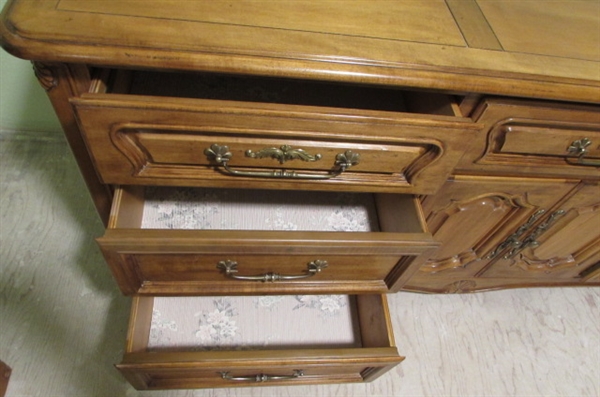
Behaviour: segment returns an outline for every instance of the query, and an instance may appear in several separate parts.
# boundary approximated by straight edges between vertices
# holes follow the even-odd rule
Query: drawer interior
[[[430,114],[460,117],[460,110],[451,96],[444,94],[379,86],[296,79],[194,72],[177,72],[113,69],[97,69],[95,73],[94,83],[91,88],[92,92],[162,97],[171,97],[267,103],[384,111],[421,114]]]
[[[137,389],[228,387],[280,384],[308,384],[371,381],[403,360],[396,349],[385,295],[292,295],[288,296],[194,297],[134,297],[123,363],[116,365]],[[270,379],[256,383],[256,375],[268,375]],[[301,373],[297,378],[289,375]]]
[[[190,188],[180,187],[153,187],[128,186],[118,189],[109,228],[221,230],[270,231],[372,232],[409,233],[425,233],[426,227],[414,197],[406,195],[298,191]]]
[[[267,296],[163,297],[134,297],[127,347],[127,352],[205,351],[226,350],[251,350],[337,348],[374,348],[395,346],[385,295],[271,295]]]
[[[193,351],[283,349],[306,348],[360,348],[362,344],[355,295],[271,295],[269,296],[223,296],[201,297],[156,297],[152,299],[152,318],[148,332],[148,340],[146,350],[150,352],[165,351]],[[148,327],[146,323],[134,325],[140,327]]]

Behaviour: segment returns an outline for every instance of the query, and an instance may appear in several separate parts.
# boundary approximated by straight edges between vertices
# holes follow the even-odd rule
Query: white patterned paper
[[[244,190],[224,189],[147,187],[145,195],[145,204],[142,228],[151,229],[241,230],[282,230],[366,232],[378,230],[377,216],[372,195],[368,194],[339,193],[331,192]]]
[[[345,295],[288,295],[284,296],[200,297],[154,297],[154,311],[148,346],[148,350],[213,350],[278,349],[300,347],[360,347],[360,337],[352,298]],[[168,318],[160,313],[169,313]]]

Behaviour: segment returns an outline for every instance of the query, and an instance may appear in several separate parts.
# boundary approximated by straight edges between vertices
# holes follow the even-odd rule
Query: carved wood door
[[[426,196],[423,200],[423,207],[430,230],[436,240],[442,243],[441,248],[423,264],[407,285],[408,289],[424,290],[434,292],[459,292],[475,288],[476,283],[473,279],[500,255],[527,234],[535,224],[547,214],[564,197],[575,187],[577,183],[568,183],[557,180],[550,180],[511,178],[458,177],[447,182],[435,196]]]
[[[521,245],[507,252],[486,270],[482,272],[482,277],[518,278],[533,279],[541,283],[560,280],[569,281],[585,280],[599,267],[600,257],[600,185],[582,185],[580,190],[557,209],[551,213],[523,239]]]

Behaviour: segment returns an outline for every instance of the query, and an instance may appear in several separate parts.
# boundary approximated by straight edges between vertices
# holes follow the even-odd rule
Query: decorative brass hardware
[[[526,223],[520,226],[514,233],[509,236],[483,259],[492,259],[505,250],[505,249],[518,247],[522,244],[520,243],[519,238],[530,229],[535,222],[546,212],[544,209],[540,209],[530,216]]]
[[[221,261],[217,264],[217,268],[224,271],[225,275],[236,280],[249,281],[274,282],[277,281],[303,279],[311,277],[322,271],[324,269],[328,267],[328,261],[317,259],[307,264],[307,273],[299,275],[282,275],[275,273],[266,273],[262,275],[252,276],[236,276],[238,263],[230,260]]]
[[[349,150],[343,153],[337,154],[334,164],[335,169],[326,174],[317,174],[299,173],[295,171],[281,170],[257,171],[245,171],[235,170],[229,167],[228,163],[231,159],[232,155],[227,145],[212,144],[209,148],[205,149],[204,153],[209,160],[213,160],[223,167],[225,171],[231,175],[249,177],[282,178],[319,180],[330,179],[338,176],[351,167],[359,164],[360,158],[360,154]],[[250,151],[246,151],[246,156],[254,158],[270,157],[276,158],[282,163],[288,160],[300,158],[305,161],[316,161],[322,158],[320,154],[312,156],[307,154],[301,149],[291,149],[289,146],[285,145],[278,149],[274,148],[264,149],[256,153]]]
[[[298,378],[304,376],[303,370],[294,370],[292,375],[273,375],[259,374],[250,376],[234,377],[228,374],[230,372],[220,372],[222,379],[232,381],[243,381],[264,382],[278,380],[286,380]]]
[[[568,163],[572,165],[580,165],[587,166],[600,167],[600,160],[594,160],[586,159],[585,156],[588,152],[588,147],[592,145],[592,141],[588,138],[583,138],[578,140],[573,141],[567,149],[567,153],[577,156],[576,162],[571,158],[567,157],[565,158]]]
[[[289,160],[293,160],[298,159],[309,162],[319,161],[322,157],[322,154],[311,155],[302,149],[294,149],[288,145],[284,145],[279,148],[266,148],[256,152],[249,150],[245,152],[245,156],[252,158],[262,158],[269,157],[278,160],[282,164]]]
[[[547,231],[550,227],[556,220],[564,215],[567,212],[563,210],[558,210],[551,214],[544,222],[537,226],[533,232],[522,242],[514,247],[505,255],[504,254],[504,259],[511,259],[524,249],[528,247],[535,247],[539,246],[539,242],[537,240],[538,237]]]

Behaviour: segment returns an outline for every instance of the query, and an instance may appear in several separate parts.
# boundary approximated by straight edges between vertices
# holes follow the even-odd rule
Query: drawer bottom
[[[283,296],[203,297],[134,297],[126,351],[122,363],[116,366],[135,388],[142,389],[202,388],[353,382],[373,380],[403,360],[397,353],[390,324],[386,298],[382,295],[289,295]]]

